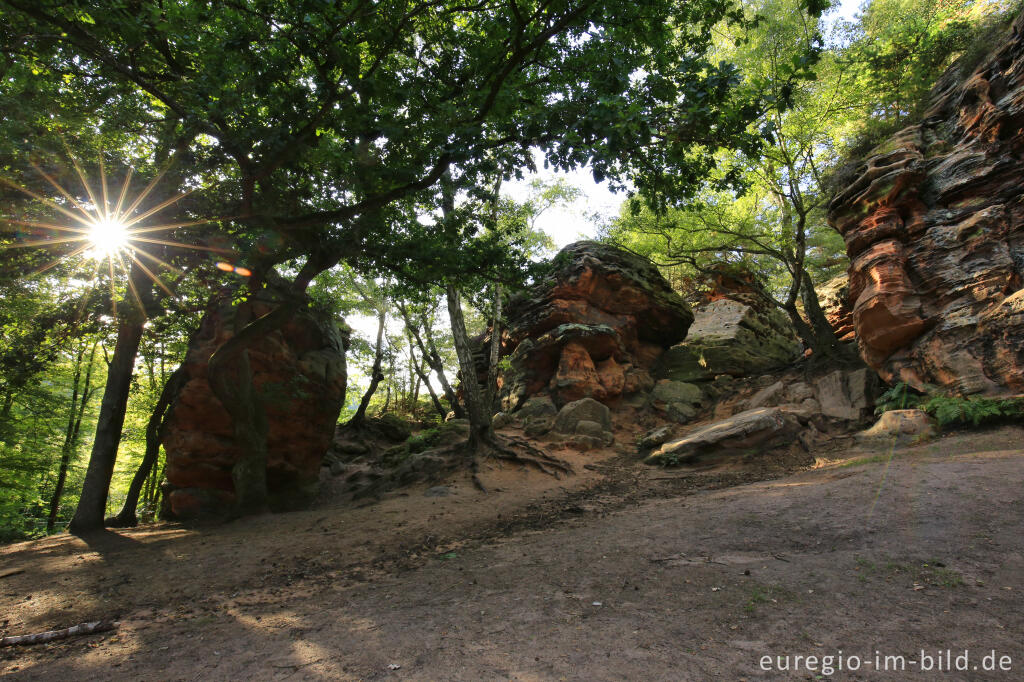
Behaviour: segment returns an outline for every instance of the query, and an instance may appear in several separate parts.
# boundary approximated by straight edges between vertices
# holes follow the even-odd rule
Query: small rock
[[[424,496],[429,497],[442,497],[451,495],[451,489],[445,486],[435,486],[430,488],[429,488],[424,492]]]
[[[641,449],[648,450],[658,446],[666,442],[672,437],[673,429],[672,425],[666,425],[648,431],[641,439],[639,444]]]
[[[931,416],[919,409],[906,409],[904,410],[891,410],[883,413],[875,424],[868,429],[857,434],[858,440],[894,440],[902,444],[913,441],[918,442],[931,439],[938,435],[939,430],[935,421]]]

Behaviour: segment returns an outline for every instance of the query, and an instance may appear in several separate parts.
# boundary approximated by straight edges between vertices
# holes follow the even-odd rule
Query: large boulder
[[[643,462],[650,464],[676,465],[714,451],[730,451],[741,453],[754,449],[761,451],[795,442],[801,427],[797,417],[790,412],[776,407],[749,410],[709,424],[690,433],[679,439],[667,442],[652,452]]]
[[[749,376],[762,373],[788,365],[799,357],[802,348],[787,317],[777,308],[766,308],[749,299],[737,298],[720,298],[695,307],[695,319],[686,338],[668,350],[660,359],[657,376],[682,382],[707,381],[718,375]]]
[[[683,339],[694,318],[689,308],[650,261],[607,244],[584,240],[565,247],[552,261],[548,275],[509,304],[509,324],[502,351],[509,359],[499,378],[504,409],[515,410],[533,396],[548,395],[559,406],[588,397],[612,406],[625,395],[648,389],[653,383],[650,372],[665,349]]]
[[[283,327],[256,341],[247,352],[255,386],[265,406],[268,423],[267,450],[267,482],[272,509],[288,509],[302,506],[316,495],[321,461],[333,441],[335,426],[346,392],[345,336],[334,320],[306,308],[295,314]],[[242,454],[233,437],[231,418],[211,389],[207,376],[209,358],[245,323],[272,310],[274,304],[259,296],[233,304],[231,291],[223,291],[212,298],[185,358],[186,382],[172,404],[162,440],[166,453],[166,491],[163,514],[168,518],[190,518],[227,513],[235,499],[231,470]]]
[[[921,390],[932,384],[960,393],[1009,393],[1024,390],[1024,204],[1020,199],[1024,160],[1024,15],[974,72],[964,74],[956,63],[932,90],[931,105],[920,124],[908,127],[880,146],[863,162],[847,170],[848,181],[829,206],[829,221],[844,237],[851,260],[848,297],[862,358],[889,383],[902,380]]]
[[[555,417],[552,430],[562,434],[573,434],[577,432],[577,427],[580,422],[590,422],[598,424],[604,431],[610,431],[612,427],[609,407],[591,398],[585,398],[564,405]]]

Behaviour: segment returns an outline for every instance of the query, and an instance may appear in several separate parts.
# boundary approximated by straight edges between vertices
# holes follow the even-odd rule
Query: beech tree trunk
[[[439,399],[429,379],[429,375],[421,364],[416,361],[415,355],[413,355],[413,368],[422,383],[426,388],[430,396],[433,406],[443,420],[447,413]],[[424,358],[423,364],[427,364]]]
[[[470,423],[469,446],[472,452],[478,452],[482,445],[494,440],[490,411],[485,408],[484,397],[476,376],[475,365],[462,311],[460,294],[454,284],[449,283],[446,287],[446,296],[453,337],[462,377],[463,394]]]
[[[485,391],[485,405],[489,415],[493,415],[495,411],[498,392],[497,380],[499,359],[501,343],[501,325],[502,303],[501,298],[502,292],[500,284],[496,282],[493,285],[493,307],[491,325],[491,341],[489,350],[487,380]]]
[[[361,426],[364,422],[367,409],[371,399],[384,377],[382,370],[383,352],[383,340],[386,323],[386,310],[382,307],[378,314],[378,325],[375,355],[371,375],[371,381],[367,390],[363,395],[357,410],[347,425],[354,427]]]
[[[107,380],[101,404],[94,443],[78,506],[69,526],[71,532],[77,534],[100,530],[103,526],[110,483],[120,442],[133,371],[143,330],[143,321],[139,315],[120,321],[114,353],[108,369]]]
[[[173,372],[163,388],[148,422],[146,432],[146,450],[142,461],[132,480],[124,503],[119,514],[106,520],[107,526],[120,527],[132,527],[138,525],[137,509],[139,497],[144,485],[150,477],[153,469],[158,460],[160,445],[169,408],[187,379],[183,364]]]

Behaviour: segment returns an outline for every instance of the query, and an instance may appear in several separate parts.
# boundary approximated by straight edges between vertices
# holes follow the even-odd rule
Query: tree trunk
[[[498,391],[497,380],[499,359],[501,343],[501,324],[502,304],[501,297],[502,293],[500,284],[496,282],[492,285],[494,294],[491,328],[491,340],[488,361],[487,381],[485,389],[485,406],[489,415],[493,415]]]
[[[364,423],[366,411],[371,399],[378,387],[380,381],[384,379],[381,366],[383,359],[383,340],[386,323],[386,310],[382,307],[378,315],[378,325],[374,363],[372,369],[370,385],[362,397],[356,412],[346,425],[354,428],[360,426]]]
[[[143,323],[141,315],[120,321],[115,349],[108,369],[107,380],[101,404],[94,443],[78,506],[69,526],[71,533],[80,534],[102,529],[109,489],[121,437],[135,361],[143,331]]]
[[[140,494],[158,460],[161,439],[169,407],[188,378],[183,364],[172,373],[170,379],[165,383],[152,414],[148,422],[146,432],[146,450],[142,461],[132,480],[124,503],[119,514],[106,520],[107,526],[120,527],[133,527],[138,525],[137,507]]]
[[[816,290],[810,276],[804,271],[802,294],[805,313],[817,343],[824,356],[843,362],[855,361],[859,356],[852,346],[844,346],[836,336],[834,329],[821,308]]]
[[[494,435],[491,422],[491,413],[485,408],[484,399],[476,376],[475,365],[462,310],[459,292],[453,284],[449,283],[446,288],[447,302],[453,337],[462,377],[462,385],[466,408],[470,422],[470,435],[468,444],[472,452],[479,452],[481,446],[494,440]]]
[[[429,375],[425,372],[423,367],[416,360],[415,356],[413,356],[413,367],[423,385],[425,385],[435,409],[443,420],[447,413],[436,394],[429,379]],[[426,364],[425,358],[423,363]]]
[[[62,447],[61,458],[56,483],[50,502],[46,528],[48,533],[53,532],[56,522],[70,464],[71,459],[77,447],[83,415],[92,393],[91,382],[92,369],[95,356],[96,343],[94,342],[88,362],[80,400],[79,396],[79,381],[81,374],[81,364],[84,354],[84,344],[78,355],[74,378],[72,399],[70,405],[69,416],[65,440]]]

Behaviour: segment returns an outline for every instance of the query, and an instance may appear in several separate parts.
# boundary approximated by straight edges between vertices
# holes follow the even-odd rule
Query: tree
[[[76,4],[6,0],[9,47],[50,77],[77,77],[76,89],[99,101],[111,92],[134,94],[135,104],[114,119],[188,151],[196,174],[218,178],[236,217],[229,229],[252,262],[251,294],[272,286],[279,307],[241,329],[210,360],[211,385],[232,416],[236,440],[247,455],[236,465],[235,488],[242,512],[265,507],[265,416],[247,364],[247,344],[285,323],[307,300],[304,292],[315,276],[339,262],[407,274],[420,267],[457,274],[493,269],[503,260],[502,248],[469,248],[469,235],[448,226],[428,231],[413,218],[416,202],[439,205],[438,182],[448,174],[460,188],[483,188],[486,177],[514,175],[533,165],[531,148],[537,146],[560,169],[590,163],[596,178],[631,179],[651,195],[686,194],[714,163],[714,153],[723,145],[755,150],[760,136],[747,132],[747,123],[761,111],[771,95],[740,83],[733,67],[706,59],[712,27],[724,19],[744,23],[744,15],[729,0],[541,3],[388,2],[368,10],[359,2],[334,3],[261,1],[249,3],[138,2],[129,7],[112,0]],[[274,266],[296,258],[302,263],[289,282],[278,282]],[[81,531],[100,523],[94,509],[75,525]],[[96,491],[87,497],[91,506],[106,496]],[[257,248],[268,231],[277,238]]]

